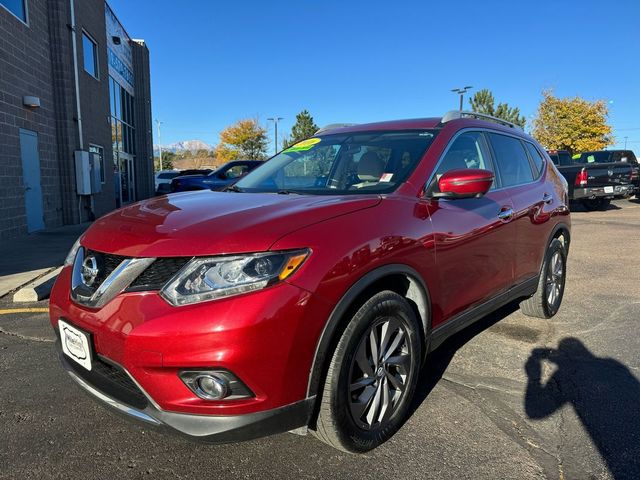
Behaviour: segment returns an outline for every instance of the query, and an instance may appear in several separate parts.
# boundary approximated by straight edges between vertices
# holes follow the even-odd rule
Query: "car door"
[[[514,212],[512,222],[516,229],[515,246],[514,285],[536,276],[539,272],[547,240],[552,226],[550,222],[551,213],[557,206],[558,199],[550,184],[545,182],[544,169],[545,161],[534,145],[517,137],[493,132],[488,135],[501,185],[510,197]]]
[[[438,199],[433,201],[430,214],[435,240],[436,262],[441,293],[438,306],[441,312],[437,317],[446,320],[490,298],[507,289],[513,281],[515,227],[511,223],[512,207],[509,195],[495,182],[490,191],[480,198],[454,199]],[[435,169],[429,188],[434,188],[440,176],[449,170],[465,168],[479,168],[494,171],[484,133],[477,131],[464,131],[453,138]]]

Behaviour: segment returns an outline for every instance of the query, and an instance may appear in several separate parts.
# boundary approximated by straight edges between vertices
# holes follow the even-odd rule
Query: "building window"
[[[100,171],[100,175],[101,183],[104,184],[105,182],[105,173],[104,154],[104,150],[102,147],[95,145],[90,145],[89,148],[89,152],[91,153],[95,153],[99,155]]]
[[[84,67],[85,71],[97,79],[98,77],[98,66],[97,45],[87,34],[83,32],[83,45]]]
[[[119,151],[130,154],[135,154],[135,122],[134,97],[111,76],[109,79],[112,134],[112,138],[114,146],[114,152]]]
[[[26,0],[0,0],[0,4],[22,21],[26,23],[27,19],[26,12]]]

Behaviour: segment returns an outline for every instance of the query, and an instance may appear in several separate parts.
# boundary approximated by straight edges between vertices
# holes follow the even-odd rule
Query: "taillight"
[[[631,174],[630,179],[633,180],[637,180],[639,176],[639,172],[640,170],[637,168],[633,168]]]
[[[583,187],[587,185],[588,181],[588,176],[586,168],[583,168],[577,175],[575,181],[575,186],[579,187]]]

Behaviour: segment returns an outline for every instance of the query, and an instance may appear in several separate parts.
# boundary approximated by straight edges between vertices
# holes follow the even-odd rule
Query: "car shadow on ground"
[[[537,348],[532,351],[525,367],[528,379],[525,401],[525,412],[530,419],[542,419],[554,414],[567,404],[573,408],[615,479],[640,479],[640,383],[628,368],[617,360],[594,356],[580,340],[568,337],[561,340],[557,349]],[[543,384],[541,380],[542,366],[546,362],[553,366],[554,372],[549,380]]]
[[[417,410],[443,376],[451,361],[459,349],[461,348],[477,335],[511,314],[518,310],[519,306],[516,301],[503,307],[490,314],[449,338],[433,352],[430,353],[426,359],[425,366],[422,370],[409,412],[408,418]]]
[[[587,213],[596,212],[601,211],[599,212],[614,210],[621,210],[622,208],[615,204],[611,203],[606,206],[605,207],[593,210],[590,210],[583,205],[582,203],[578,202],[571,202],[570,209],[571,213]]]

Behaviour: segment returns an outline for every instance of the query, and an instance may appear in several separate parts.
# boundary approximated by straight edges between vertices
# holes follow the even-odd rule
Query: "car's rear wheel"
[[[364,304],[353,317],[339,340],[329,366],[322,395],[316,426],[316,437],[337,449],[357,453],[371,450],[389,439],[402,425],[414,393],[422,357],[422,329],[415,313],[405,298],[391,291],[384,291],[375,295]]]
[[[563,244],[559,239],[554,239],[550,244],[547,250],[539,278],[537,290],[535,294],[521,303],[520,306],[522,311],[525,315],[547,319],[553,317],[557,312],[561,304],[564,292],[566,277],[566,263],[567,255]]]

